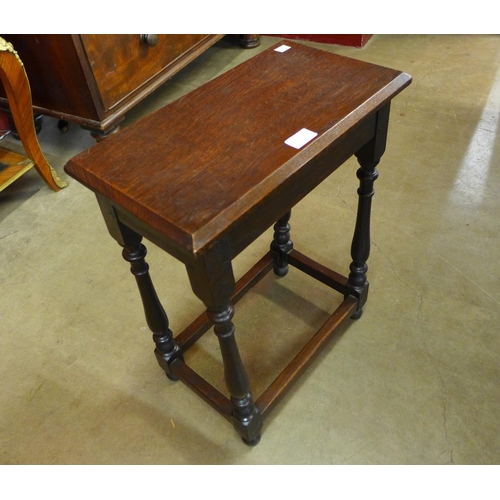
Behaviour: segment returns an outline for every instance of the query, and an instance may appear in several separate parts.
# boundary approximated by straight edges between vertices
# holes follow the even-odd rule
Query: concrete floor
[[[369,261],[370,297],[363,316],[329,345],[265,423],[261,444],[254,448],[244,446],[229,424],[182,384],[169,382],[157,365],[135,284],[117,244],[108,236],[93,194],[73,180],[58,194],[49,190],[33,170],[0,194],[1,328],[0,351],[0,464],[498,464],[500,460],[500,220],[500,132],[500,36],[376,36],[362,49],[313,44],[326,50],[406,71],[413,76],[413,84],[394,100],[387,151],[380,165],[373,210],[372,251]],[[293,269],[287,279],[264,281],[237,305],[235,320],[240,347],[256,394],[277,374],[299,341],[317,329],[339,298]],[[356,161],[350,160],[299,204],[292,215],[292,235],[296,248],[344,274],[350,262],[349,248],[356,208]],[[259,49],[244,51],[224,39],[130,112],[127,125],[277,42],[265,36]],[[202,304],[191,294],[184,267],[149,243],[148,263],[175,333],[181,331],[202,309]],[[64,136],[47,117],[38,139],[49,161],[62,176],[66,160],[95,143],[88,133],[73,125]],[[214,336],[210,333],[188,354],[196,369],[221,388],[221,365]],[[240,277],[269,246],[269,231],[234,261],[235,273]],[[21,151],[19,143],[9,136],[1,146]]]

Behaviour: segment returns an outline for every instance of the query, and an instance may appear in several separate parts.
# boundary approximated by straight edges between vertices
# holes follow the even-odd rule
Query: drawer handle
[[[159,40],[159,35],[155,34],[141,34],[140,37],[141,43],[143,43],[151,47],[153,47],[157,45]]]

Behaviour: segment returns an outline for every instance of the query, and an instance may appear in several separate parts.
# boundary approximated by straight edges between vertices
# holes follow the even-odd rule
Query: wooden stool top
[[[75,157],[64,167],[67,173],[145,223],[185,252],[196,255],[236,224],[247,222],[258,205],[263,207],[259,216],[273,208],[265,206],[265,200],[291,180],[300,181],[294,188],[281,194],[283,213],[310,191],[311,185],[302,190],[299,172],[305,165],[383,106],[410,83],[411,78],[405,73],[333,54],[288,41],[283,44],[291,48],[283,52],[276,51],[283,43],[274,46]],[[304,128],[317,134],[313,139],[296,149],[284,142]],[[268,216],[270,222],[284,214],[275,213]],[[314,181],[317,186],[331,169]]]

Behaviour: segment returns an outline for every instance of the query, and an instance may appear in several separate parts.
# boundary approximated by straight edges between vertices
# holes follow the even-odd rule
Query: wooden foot
[[[260,35],[253,34],[249,34],[245,35],[238,35],[239,39],[240,46],[244,48],[251,48],[258,47],[260,44]]]
[[[362,309],[358,309],[351,317],[350,319],[355,320],[357,320],[361,318],[363,311]]]
[[[242,440],[246,445],[251,446],[255,446],[260,443],[261,435],[259,434],[251,440],[248,440],[242,437]]]
[[[104,140],[108,137],[118,132],[121,128],[120,123],[118,123],[110,128],[102,131],[100,130],[91,130],[91,136],[98,142],[100,142]]]

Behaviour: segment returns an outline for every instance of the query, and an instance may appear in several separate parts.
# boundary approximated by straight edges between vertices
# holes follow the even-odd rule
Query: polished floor
[[[230,425],[182,384],[169,382],[157,365],[135,284],[118,246],[107,233],[93,195],[75,181],[59,193],[52,193],[32,170],[0,194],[0,380],[0,464],[498,464],[500,460],[500,140],[500,36],[389,36],[375,35],[364,49],[312,44],[329,51],[406,71],[414,81],[393,103],[387,151],[380,164],[372,217],[372,249],[369,261],[370,296],[363,317],[334,339],[266,422],[261,443],[252,449],[242,444]],[[256,394],[271,381],[299,343],[320,325],[338,298],[298,271],[281,280],[265,280],[237,305],[235,321],[242,354]],[[300,203],[292,213],[292,235],[296,248],[344,274],[350,262],[349,248],[356,208],[356,161],[350,160]],[[127,125],[275,43],[276,39],[263,36],[260,48],[245,51],[223,39],[127,115]],[[175,332],[181,331],[203,308],[191,292],[184,267],[150,244],[148,258],[152,275]],[[60,134],[53,119],[45,118],[39,141],[49,161],[62,176],[66,160],[95,143],[88,133],[73,125],[67,134]],[[208,333],[190,353],[193,365],[222,390],[221,364],[214,336]],[[269,231],[234,261],[235,273],[240,277],[269,246]],[[9,136],[1,146],[20,150],[19,143]]]

